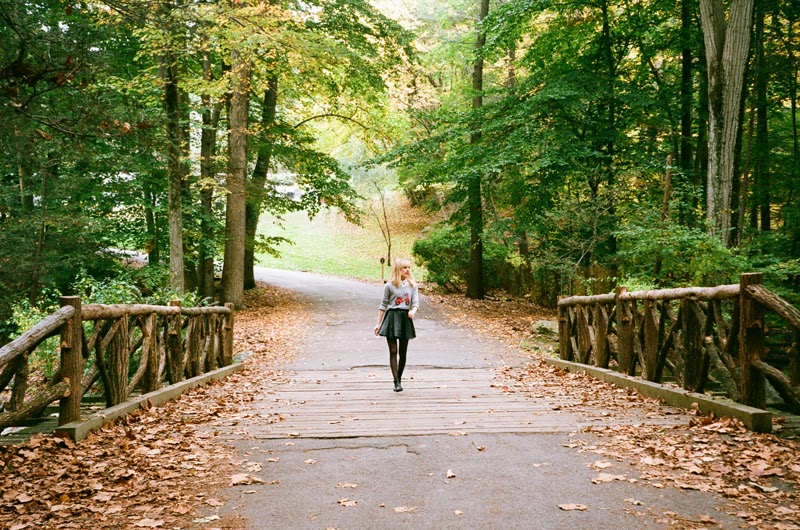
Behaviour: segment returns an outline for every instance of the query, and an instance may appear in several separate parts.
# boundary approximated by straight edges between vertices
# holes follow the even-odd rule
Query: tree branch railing
[[[800,311],[762,286],[762,274],[741,274],[739,284],[630,292],[624,287],[618,287],[615,293],[590,296],[575,296],[561,299],[558,303],[560,357],[565,360],[607,368],[612,367],[623,373],[660,383],[668,376],[684,389],[700,393],[713,383],[720,385],[731,399],[753,407],[765,408],[768,382],[785,403],[800,407]],[[767,314],[776,324],[768,327]]]
[[[165,384],[172,384],[232,364],[234,312],[232,305],[192,308],[183,308],[180,301],[172,301],[169,306],[81,304],[79,297],[61,297],[62,307],[20,336],[0,348],[0,396],[10,395],[0,416],[0,429],[37,416],[53,401],[59,400],[59,426],[80,419],[81,400],[92,389],[101,390],[107,406],[111,407],[126,401],[137,389],[144,393],[155,391]],[[60,336],[60,361],[49,382],[32,392],[30,356],[47,338]],[[13,381],[10,392],[5,391]]]

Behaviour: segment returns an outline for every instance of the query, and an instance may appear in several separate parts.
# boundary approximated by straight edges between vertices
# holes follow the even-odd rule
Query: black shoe
[[[400,392],[403,390],[401,385],[399,381],[395,381],[394,384],[394,391],[396,392]]]

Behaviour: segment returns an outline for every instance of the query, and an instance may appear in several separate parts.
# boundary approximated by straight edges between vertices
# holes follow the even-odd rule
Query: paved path
[[[495,369],[502,365],[521,365],[528,361],[524,353],[449,323],[436,307],[431,307],[424,296],[416,324],[418,337],[410,343],[403,393],[393,393],[384,339],[372,336],[382,286],[309,274],[261,269],[258,279],[295,290],[313,314],[313,324],[303,343],[302,355],[288,370],[289,380],[252,404],[251,421],[221,434],[240,449],[244,466],[269,484],[230,488],[224,513],[245,517],[250,528],[368,529],[373,528],[614,528],[668,528],[655,520],[666,510],[692,516],[704,513],[724,522],[727,516],[714,510],[721,500],[699,492],[648,488],[626,481],[595,485],[590,482],[597,472],[588,467],[598,456],[568,449],[573,431],[608,418],[588,418],[564,411],[565,398],[558,396],[535,400],[504,391],[504,382],[495,378]],[[629,464],[616,462],[607,472],[636,477]],[[616,422],[676,421],[631,414]],[[558,504],[587,504],[587,511],[561,511]],[[643,504],[635,506],[628,501],[635,498]]]

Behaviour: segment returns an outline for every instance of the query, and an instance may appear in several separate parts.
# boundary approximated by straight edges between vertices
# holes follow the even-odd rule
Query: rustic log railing
[[[13,382],[10,397],[0,418],[0,428],[16,424],[25,419],[37,416],[52,402],[59,398],[59,426],[79,419],[81,399],[91,388],[100,388],[108,407],[125,402],[137,388],[143,393],[155,391],[165,383],[172,384],[233,363],[233,305],[192,308],[183,308],[180,301],[172,301],[169,306],[137,305],[82,305],[79,297],[61,297],[62,307],[19,337],[0,348],[0,394]],[[30,396],[30,355],[45,339],[60,335],[60,362],[49,382]]]
[[[611,365],[620,372],[661,383],[667,371],[680,386],[689,391],[702,392],[713,379],[722,386],[731,399],[753,407],[766,408],[766,380],[787,404],[800,407],[800,311],[778,296],[763,287],[761,273],[741,274],[740,284],[629,292],[624,286],[609,294],[563,298],[558,303],[560,354],[561,359],[607,368]],[[767,310],[775,324],[771,326],[767,323]]]

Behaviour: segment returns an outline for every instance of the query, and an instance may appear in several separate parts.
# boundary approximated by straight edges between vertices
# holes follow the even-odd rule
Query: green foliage
[[[412,250],[417,262],[428,270],[426,279],[451,290],[461,290],[466,284],[469,273],[470,261],[470,236],[468,230],[459,226],[444,225],[430,231],[422,238],[415,241]],[[508,249],[502,244],[489,240],[484,240],[484,274],[487,288],[499,288],[499,279],[503,264],[509,256]]]
[[[628,281],[665,287],[708,286],[738,282],[738,274],[746,267],[746,261],[703,229],[687,227],[676,223],[661,223],[654,214],[640,219],[634,224],[625,225],[618,233],[620,249],[619,253],[620,267]],[[658,274],[655,273],[654,264],[657,258],[661,258],[661,268]]]

